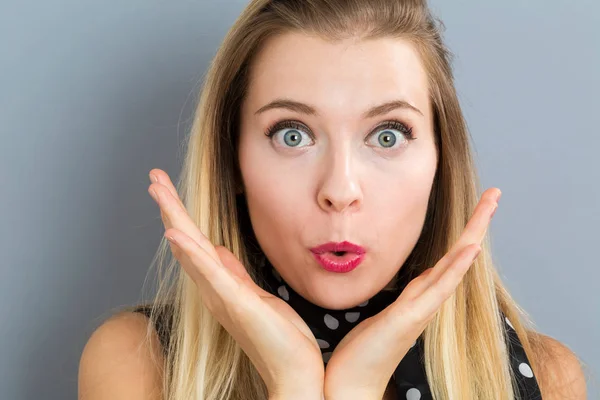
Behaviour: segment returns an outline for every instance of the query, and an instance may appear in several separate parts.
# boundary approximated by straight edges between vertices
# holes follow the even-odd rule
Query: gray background
[[[187,128],[200,78],[229,26],[247,1],[173,1],[137,0],[107,2],[80,0],[15,1],[0,0],[0,160],[1,206],[0,353],[0,399],[61,399],[76,398],[78,360],[87,338],[113,308],[137,302],[148,267],[163,231],[158,208],[147,193],[149,169],[159,167],[176,176],[181,160],[180,141]],[[560,1],[535,0],[524,1],[436,0],[431,5],[447,26],[446,41],[456,55],[455,66],[458,89],[474,142],[477,160],[485,187],[497,186],[504,192],[491,229],[495,257],[508,286],[518,301],[533,317],[541,331],[565,343],[586,362],[597,381],[600,364],[599,264],[597,255],[600,219],[599,103],[600,83],[600,3],[594,0]],[[600,398],[597,387],[593,389],[589,398]]]

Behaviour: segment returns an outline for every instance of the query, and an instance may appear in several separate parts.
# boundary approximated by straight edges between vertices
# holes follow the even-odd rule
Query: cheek
[[[379,228],[377,234],[378,238],[386,242],[390,240],[396,243],[410,244],[415,243],[422,229],[427,209],[427,205],[430,191],[428,187],[413,186],[409,187],[403,185],[400,189],[388,191],[389,197],[379,200],[376,208],[378,215],[373,216],[372,221],[379,221]]]
[[[382,245],[381,251],[389,251],[389,255],[395,259],[399,257],[404,258],[411,252],[422,230],[425,219],[435,173],[435,162],[421,164],[421,168],[416,168],[417,164],[413,164],[408,168],[396,172],[394,179],[384,187],[370,189],[386,194],[383,196],[378,196],[373,205],[372,226],[376,229],[375,240]]]
[[[301,231],[306,228],[305,224],[309,219],[302,215],[302,207],[298,204],[299,196],[294,197],[292,193],[280,185],[273,184],[273,180],[268,177],[257,177],[256,181],[248,182],[252,190],[246,193],[249,214],[252,227],[258,244],[270,260],[277,265],[278,261],[287,259],[285,254],[291,254],[290,244],[297,243],[301,240]]]
[[[303,214],[306,208],[306,192],[307,183],[301,180],[309,178],[298,174],[296,170],[287,171],[280,162],[278,168],[273,168],[273,165],[278,165],[277,160],[271,160],[268,152],[261,152],[256,149],[251,152],[240,153],[240,166],[242,173],[249,212],[253,228],[261,246],[265,248],[273,247],[273,245],[265,242],[279,242],[282,237],[291,238],[296,236],[306,218]]]
[[[427,205],[431,190],[433,177],[418,175],[404,176],[392,185],[388,185],[384,191],[386,195],[377,197],[377,206],[382,211],[384,217],[394,222],[410,220],[416,217],[417,219],[426,212]]]
[[[265,228],[272,233],[285,233],[287,227],[294,226],[298,220],[302,219],[300,206],[294,202],[299,199],[290,191],[286,190],[285,185],[276,185],[273,180],[265,179],[265,181],[248,183],[252,189],[246,192],[249,213],[256,231]]]

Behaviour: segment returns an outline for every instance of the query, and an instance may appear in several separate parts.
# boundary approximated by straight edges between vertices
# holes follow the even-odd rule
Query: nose
[[[357,210],[360,206],[362,202],[362,193],[358,176],[358,167],[352,159],[349,151],[342,151],[341,149],[334,154],[329,163],[325,163],[322,182],[318,190],[317,199],[320,208],[327,212],[347,212],[351,210]]]

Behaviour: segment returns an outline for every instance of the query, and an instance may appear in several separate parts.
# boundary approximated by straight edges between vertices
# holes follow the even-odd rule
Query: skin
[[[352,307],[373,296],[388,283],[404,262],[414,246],[422,228],[437,162],[427,92],[426,75],[411,45],[398,40],[381,39],[376,41],[327,43],[314,38],[290,34],[272,40],[257,58],[247,98],[243,105],[239,155],[240,165],[252,223],[259,243],[275,267],[294,290],[317,305],[334,309]],[[289,375],[290,384],[298,379],[297,371],[318,371],[322,364],[314,338],[298,316],[282,301],[258,288],[250,279],[237,259],[223,246],[214,247],[189,218],[167,174],[160,170],[152,169],[149,191],[159,205],[173,253],[200,288],[206,304],[264,373],[262,377]],[[501,193],[496,187],[485,191],[461,237],[438,263],[410,282],[396,301],[374,317],[361,322],[339,343],[329,361],[323,379],[322,393],[326,399],[382,399],[393,371],[446,299],[451,296],[476,257]],[[349,240],[366,248],[368,253],[360,267],[347,274],[328,273],[317,264],[308,249],[324,242]],[[300,134],[303,148],[287,148],[281,131],[273,142],[262,133],[269,124],[281,118],[298,120],[308,128]],[[265,332],[271,332],[275,341],[286,344],[291,338],[305,347],[304,369],[281,365],[281,357],[296,346],[287,346],[270,355],[273,346],[261,343]],[[377,129],[381,121],[393,119],[412,127],[416,140],[407,141],[398,130],[395,147],[389,150],[376,139],[384,129]],[[294,111],[277,109],[256,114],[257,110],[278,96],[311,104],[319,115],[306,115]],[[361,118],[369,107],[400,98],[419,110],[395,109],[377,117]],[[281,398],[298,391],[277,386]],[[315,399],[320,398],[321,388],[313,386]],[[279,342],[277,333],[285,331],[285,340]],[[308,377],[304,382],[316,382],[315,377]],[[293,55],[292,62],[280,63]],[[272,329],[260,330],[261,324]]]
[[[148,190],[161,209],[161,216],[165,226],[165,235],[169,240],[174,255],[199,288],[203,301],[211,312],[243,348],[266,381],[273,398],[292,399],[300,393],[306,398],[334,400],[343,399],[393,399],[393,391],[386,392],[393,371],[444,302],[452,295],[477,256],[491,219],[497,207],[501,193],[496,187],[486,190],[460,238],[435,266],[426,270],[408,284],[396,301],[374,317],[364,320],[348,333],[336,347],[325,371],[315,339],[301,319],[285,302],[260,288],[251,280],[242,264],[224,246],[213,246],[188,215],[170,179],[163,170],[153,169],[150,173],[151,184]]]
[[[432,112],[428,97],[427,76],[416,53],[408,42],[396,39],[380,39],[373,41],[348,40],[334,43],[296,33],[290,33],[270,39],[254,61],[248,93],[241,110],[239,158],[243,184],[253,228],[263,251],[284,279],[296,292],[315,304],[330,309],[342,309],[355,306],[372,297],[390,282],[412,251],[423,227],[437,163],[437,153],[434,142]],[[309,249],[329,241],[340,242],[346,240],[366,248],[366,255],[359,267],[346,274],[328,272],[317,263]],[[315,116],[281,107],[255,114],[261,107],[280,97],[308,104],[316,110]],[[366,118],[362,115],[370,108],[393,100],[403,100],[417,109],[397,108],[383,114]],[[299,128],[280,128],[271,140],[263,134],[271,124],[280,120],[293,120],[305,125]],[[381,127],[382,122],[396,120],[410,128],[416,140],[409,141],[399,129]],[[283,139],[287,132],[300,134],[296,142]],[[395,137],[396,142],[390,149],[381,140]]]

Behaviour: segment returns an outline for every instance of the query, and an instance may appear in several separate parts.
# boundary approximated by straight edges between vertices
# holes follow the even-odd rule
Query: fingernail
[[[172,244],[177,244],[177,243],[174,237],[170,236],[165,236],[169,242],[174,243]]]
[[[158,181],[157,177],[154,175],[150,173],[149,172],[149,177],[151,181],[152,182],[157,183]]]
[[[498,202],[502,195],[502,193],[503,192],[499,191],[496,198],[496,202]]]

